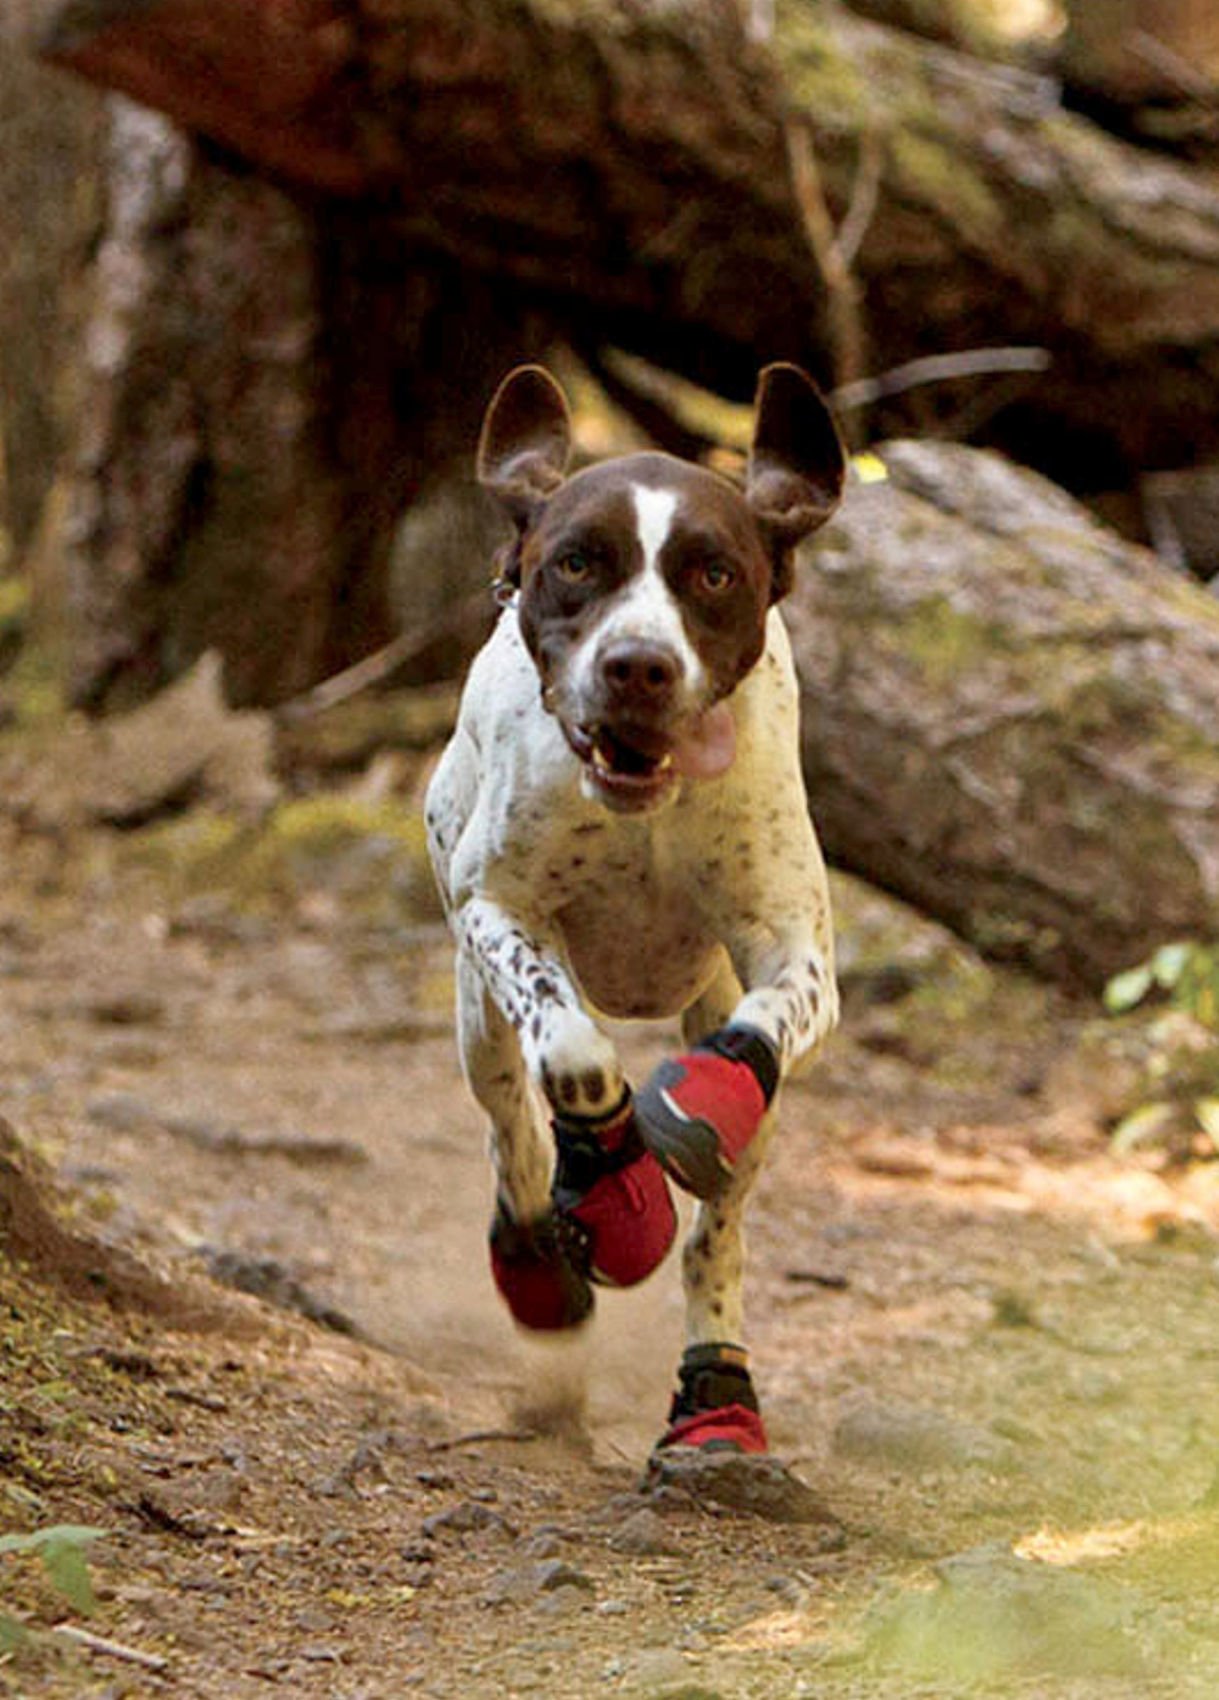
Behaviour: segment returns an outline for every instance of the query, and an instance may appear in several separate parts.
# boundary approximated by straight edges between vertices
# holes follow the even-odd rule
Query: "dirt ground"
[[[838,886],[848,1018],[820,1065],[787,1092],[781,1137],[752,1212],[749,1312],[754,1365],[777,1452],[824,1504],[825,1515],[792,1524],[724,1507],[707,1483],[639,1487],[648,1449],[662,1427],[681,1334],[675,1260],[635,1294],[602,1293],[589,1337],[565,1348],[521,1341],[499,1311],[485,1262],[490,1190],[480,1121],[459,1080],[448,1024],[448,945],[419,892],[398,916],[360,912],[324,877],[261,909],[224,891],[178,890],[119,833],[25,834],[3,828],[0,904],[0,1113],[62,1185],[61,1221],[84,1262],[68,1287],[32,1228],[27,1262],[0,1261],[0,1529],[80,1522],[106,1531],[90,1552],[99,1608],[88,1619],[65,1607],[30,1560],[0,1559],[0,1609],[42,1631],[59,1622],[101,1639],[90,1646],[45,1633],[0,1660],[0,1695],[365,1698],[663,1695],[675,1700],[948,1696],[1213,1696],[1219,1676],[1219,1330],[1219,1191],[1213,1167],[1114,1159],[1103,1127],[1111,1084],[1081,1039],[1097,1011],[986,968],[940,934],[844,881]],[[134,1298],[121,1276],[124,1248],[159,1278]],[[670,1039],[648,1031],[624,1041],[641,1064]]]

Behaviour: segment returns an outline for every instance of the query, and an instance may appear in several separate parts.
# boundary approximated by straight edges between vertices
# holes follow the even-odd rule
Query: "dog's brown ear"
[[[515,368],[500,385],[489,406],[482,427],[476,462],[477,480],[501,501],[518,526],[525,525],[535,509],[561,485],[570,452],[571,430],[567,404],[561,388],[545,369],[534,364]]]
[[[772,545],[775,559],[774,600],[786,594],[791,584],[790,552],[796,544],[831,517],[841,498],[846,468],[845,452],[830,410],[812,380],[794,364],[778,363],[767,366],[760,374],[756,398],[756,420],[746,479],[746,498]]]

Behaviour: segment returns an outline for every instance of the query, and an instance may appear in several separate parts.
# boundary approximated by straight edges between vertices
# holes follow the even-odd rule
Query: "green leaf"
[[[41,1553],[47,1545],[65,1541],[83,1546],[107,1536],[108,1530],[94,1526],[70,1525],[54,1525],[25,1534],[8,1535],[0,1537],[0,1553],[10,1552]]]
[[[1194,1113],[1203,1132],[1219,1147],[1219,1098],[1204,1098],[1196,1101],[1194,1105]]]
[[[45,1542],[41,1554],[43,1565],[52,1583],[75,1609],[85,1614],[91,1613],[96,1607],[96,1599],[83,1546],[71,1538]]]
[[[105,1537],[107,1530],[87,1525],[55,1525],[25,1534],[0,1537],[0,1553],[36,1554],[54,1587],[81,1613],[90,1613],[96,1608],[96,1599],[85,1554],[90,1543]]]
[[[1103,999],[1105,1007],[1111,1014],[1121,1014],[1135,1007],[1149,991],[1153,982],[1152,967],[1148,964],[1143,964],[1119,974],[1109,980],[1104,989]]]
[[[1170,990],[1177,985],[1195,950],[1195,946],[1186,941],[1178,941],[1159,948],[1152,957],[1150,967],[1156,983],[1165,990]]]
[[[1151,1103],[1140,1106],[1121,1119],[1111,1136],[1111,1150],[1118,1155],[1126,1155],[1139,1147],[1152,1142],[1173,1125],[1177,1112],[1173,1106],[1165,1103]]]
[[[20,1646],[23,1641],[27,1639],[28,1631],[20,1621],[5,1613],[0,1612],[0,1652],[9,1652]]]

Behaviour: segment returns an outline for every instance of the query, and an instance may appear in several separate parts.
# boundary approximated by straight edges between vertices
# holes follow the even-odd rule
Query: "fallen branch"
[[[90,1653],[111,1658],[156,1672],[163,1672],[169,1668],[169,1661],[160,1655],[152,1654],[72,1625],[55,1625],[49,1632],[52,1636],[70,1643]]]
[[[977,349],[920,358],[900,365],[874,378],[866,378],[837,387],[830,397],[836,408],[847,411],[923,386],[962,378],[1024,372],[1043,372],[1052,365],[1052,357],[1047,349],[1033,346],[1013,346]]]
[[[430,683],[436,675],[430,663],[435,653],[449,647],[468,660],[490,630],[495,613],[490,591],[481,589],[465,597],[437,618],[412,626],[375,651],[298,696],[278,706],[274,717],[287,725],[316,716],[403,671],[427,670]],[[442,668],[439,676],[450,676],[457,668]]]
[[[471,1431],[449,1438],[431,1442],[428,1447],[429,1453],[441,1453],[455,1450],[471,1445],[495,1442],[527,1443],[540,1438],[535,1430],[525,1428],[521,1429],[488,1429]]]

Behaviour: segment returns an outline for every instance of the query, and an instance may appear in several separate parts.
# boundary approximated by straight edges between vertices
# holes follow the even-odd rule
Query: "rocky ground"
[[[1112,1156],[1107,1130],[1135,1065],[1093,1030],[1098,1010],[989,970],[945,936],[844,880],[838,887],[848,1019],[819,1067],[788,1091],[780,1141],[752,1214],[750,1310],[755,1367],[777,1452],[811,1493],[706,1475],[640,1485],[681,1342],[675,1260],[636,1294],[602,1294],[595,1326],[578,1346],[541,1348],[516,1338],[494,1300],[483,1249],[490,1194],[479,1118],[461,1087],[448,1030],[448,948],[418,866],[417,824],[366,800],[293,805],[256,831],[196,811],[137,830],[0,826],[0,1112],[12,1127],[0,1151],[1,1529],[19,1534],[74,1523],[105,1531],[88,1549],[97,1609],[77,1611],[30,1556],[0,1555],[0,1613],[34,1632],[0,1659],[0,1695],[362,1698],[663,1695],[675,1699],[1210,1696],[1219,1680],[1219,1334],[1219,1190],[1211,1162]],[[641,1063],[669,1039],[647,1031],[624,1041]]]

